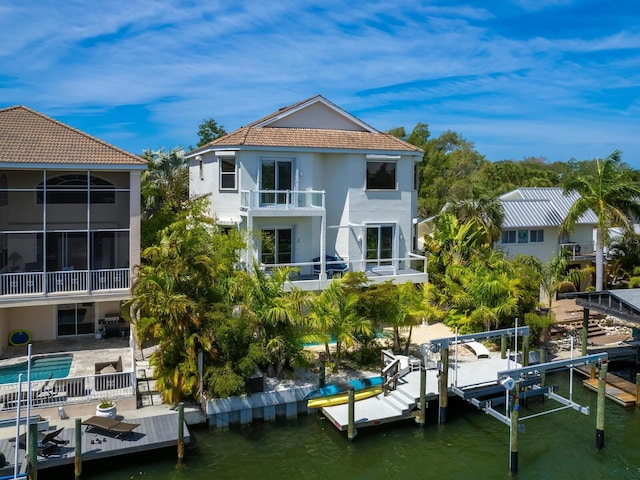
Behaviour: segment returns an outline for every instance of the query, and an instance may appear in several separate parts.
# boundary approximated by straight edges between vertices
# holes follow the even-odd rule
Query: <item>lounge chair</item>
[[[110,433],[116,433],[115,438],[120,438],[120,437],[130,433],[139,426],[139,424],[129,423],[116,420],[111,418],[95,416],[92,416],[81,423],[87,427],[86,431],[88,432],[95,429]]]
[[[65,440],[58,437],[64,428],[64,427],[48,432],[38,432],[38,455],[47,457],[58,452],[60,448],[68,444],[70,440]],[[19,438],[19,448],[26,450],[26,433],[22,433]]]

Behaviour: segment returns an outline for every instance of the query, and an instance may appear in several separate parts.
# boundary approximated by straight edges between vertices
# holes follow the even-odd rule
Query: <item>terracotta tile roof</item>
[[[200,150],[215,147],[247,146],[264,147],[301,148],[343,150],[410,152],[422,153],[421,149],[388,134],[376,130],[329,101],[320,95],[317,95],[283,108],[226,135],[189,154],[194,155]],[[304,108],[316,102],[321,102],[360,125],[361,130],[351,130],[316,128],[275,127],[270,125],[278,119],[300,108]]]
[[[0,163],[33,164],[49,163],[54,164],[83,164],[143,166],[147,164],[145,160],[71,127],[28,108],[23,106],[15,106],[0,110]]]
[[[294,128],[285,128],[263,127],[259,128],[243,127],[207,145],[210,146],[239,146],[243,145],[265,147],[294,147],[307,148],[368,150],[383,151],[401,151],[422,152],[419,148],[383,132],[369,132],[346,130]]]

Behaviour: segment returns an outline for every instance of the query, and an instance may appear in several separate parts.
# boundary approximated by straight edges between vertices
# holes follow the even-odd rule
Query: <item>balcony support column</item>
[[[320,242],[320,280],[323,281],[326,279],[326,214],[324,211],[321,217]]]

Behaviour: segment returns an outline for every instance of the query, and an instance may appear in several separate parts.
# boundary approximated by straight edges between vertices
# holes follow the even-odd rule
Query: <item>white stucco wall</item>
[[[414,158],[405,155],[395,160],[397,189],[388,191],[369,191],[365,190],[366,168],[366,155],[362,153],[280,152],[272,152],[264,150],[246,150],[236,152],[239,183],[237,192],[219,192],[219,165],[214,153],[202,153],[204,181],[200,179],[200,164],[195,158],[190,161],[190,187],[192,195],[211,194],[211,214],[220,219],[242,218],[241,230],[247,228],[247,214],[240,209],[241,190],[259,190],[259,172],[263,158],[291,159],[293,163],[293,188],[301,191],[312,190],[325,190],[326,224],[326,251],[328,255],[337,254],[352,261],[363,260],[362,246],[364,241],[363,223],[387,223],[396,225],[399,244],[396,256],[406,256],[411,249],[412,235],[412,219],[416,211],[417,193],[413,190]],[[253,221],[254,230],[271,226],[288,225],[295,227],[296,245],[293,262],[306,262],[317,256],[320,248],[320,218],[296,217],[279,218],[275,215],[271,217],[254,216]]]
[[[581,245],[581,255],[590,254],[593,250],[592,233],[593,227],[584,225],[577,225],[573,233],[568,236],[568,241],[565,242],[559,235],[559,229],[556,227],[550,227],[544,228],[544,242],[536,243],[522,243],[504,244],[500,242],[496,243],[496,247],[503,251],[511,258],[521,254],[534,256],[544,262],[548,262],[556,255],[560,248],[560,244],[572,242]],[[536,230],[536,228],[528,228],[528,230]]]

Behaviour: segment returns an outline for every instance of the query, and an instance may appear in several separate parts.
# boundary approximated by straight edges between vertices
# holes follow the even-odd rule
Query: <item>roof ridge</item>
[[[130,157],[141,163],[148,164],[148,162],[142,157],[115,146],[107,142],[60,121],[46,115],[23,105],[17,105],[0,110],[0,113],[14,109],[22,109],[47,121],[79,134],[108,148]]]

